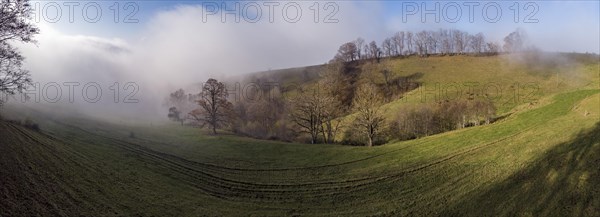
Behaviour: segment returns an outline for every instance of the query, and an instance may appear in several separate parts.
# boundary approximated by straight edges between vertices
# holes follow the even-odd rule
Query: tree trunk
[[[372,140],[373,140],[371,135],[370,137],[369,135],[368,142],[368,147],[372,147]]]
[[[214,124],[212,127],[213,134],[216,135],[217,135],[216,128],[216,127]]]
[[[326,135],[326,130],[323,129],[323,126],[321,126],[322,130],[321,128],[323,139],[324,139],[324,143],[327,144],[328,144],[328,137]]]

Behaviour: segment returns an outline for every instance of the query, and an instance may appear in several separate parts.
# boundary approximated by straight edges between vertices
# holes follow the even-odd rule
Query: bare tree
[[[487,43],[486,44],[485,49],[485,53],[488,55],[497,55],[500,51],[500,47],[497,43],[491,42]]]
[[[192,101],[189,100],[189,96],[184,93],[186,92],[182,89],[180,89],[170,94],[168,99],[166,100],[165,105],[169,107],[169,111],[168,115],[169,119],[174,121],[179,122],[183,125],[186,118],[185,115],[183,117],[182,114],[186,114],[191,111]]]
[[[454,41],[454,43],[455,53],[459,54],[463,54],[465,53],[467,48],[468,48],[469,42],[468,43],[469,38],[469,34],[466,32],[459,30],[454,29],[453,31],[452,29],[452,34]]]
[[[343,67],[343,63],[337,63],[333,62],[328,64],[322,79],[319,83],[319,85],[323,90],[323,104],[324,102],[322,118],[322,132],[325,143],[334,143],[338,131],[342,126],[342,120],[337,120],[343,114],[344,110],[341,102],[338,98],[338,95],[343,92],[342,87],[348,84],[344,82],[343,76],[341,73],[341,67]]]
[[[32,15],[33,9],[27,0],[20,0],[18,1],[4,1],[0,2],[0,93],[3,93],[12,95],[16,93],[22,93],[26,88],[32,82],[29,71],[21,69],[24,58],[11,44],[12,40],[27,43],[35,43],[34,36],[39,33],[39,29],[30,22]],[[2,105],[2,99],[0,99],[0,105]]]
[[[462,99],[450,101],[440,101],[433,104],[425,105],[421,105],[415,108],[411,111],[406,111],[398,113],[398,117],[392,123],[392,130],[396,130],[396,137],[403,140],[422,137],[457,129],[484,124],[489,124],[495,116],[496,110],[491,100],[470,98],[471,99]]]
[[[343,120],[338,119],[342,114],[339,108],[340,104],[335,97],[331,96],[326,96],[328,97],[323,98],[323,108],[321,130],[323,138],[325,143],[332,144],[330,143],[335,143],[336,136],[339,130],[343,125]]]
[[[235,101],[234,106],[235,118],[230,125],[234,132],[246,136],[263,139],[279,139],[289,141],[292,135],[288,127],[288,123],[286,117],[288,116],[283,96],[280,88],[276,85],[260,84],[266,80],[253,76],[246,81],[257,85],[253,91],[245,90],[245,96]],[[269,83],[278,81],[271,77]]]
[[[292,119],[300,128],[301,132],[309,134],[311,138],[311,144],[316,144],[318,141],[318,137],[322,129],[324,105],[323,95],[318,88],[313,88],[315,89],[302,90],[295,96],[290,99],[291,110],[290,113]]]
[[[441,54],[446,55],[451,54],[453,49],[452,44],[452,39],[450,33],[451,32],[446,29],[440,29],[439,31],[441,51]]]
[[[470,43],[471,51],[476,54],[481,54],[479,53],[483,52],[485,45],[485,38],[483,34],[484,33],[479,33],[475,35],[470,37]]]
[[[340,101],[337,97],[346,84],[341,73],[344,63],[340,62],[332,61],[323,72],[321,80],[314,86],[309,88],[300,89],[298,94],[290,98],[289,102],[290,114],[292,121],[300,128],[300,132],[305,133],[310,135],[312,144],[318,143],[319,136],[322,136],[324,143],[335,143],[335,138],[338,131],[342,124],[341,120],[337,120],[344,112]]]
[[[363,85],[358,88],[356,96],[354,100],[354,106],[356,110],[357,114],[355,121],[356,126],[364,133],[367,138],[367,146],[372,146],[374,141],[381,133],[385,120],[380,110],[380,106],[383,101],[382,97],[377,91],[375,86],[369,85]]]
[[[254,125],[254,136],[265,138],[269,136],[285,137],[282,135],[277,135],[276,129],[276,125],[279,120],[283,119],[284,102],[282,98],[276,97],[264,97],[260,99],[250,102],[249,101],[247,112],[248,117],[247,121]]]
[[[404,44],[405,33],[402,31],[395,33],[394,36],[392,38],[393,44],[395,48],[395,55],[397,56],[402,55],[403,49],[404,51],[405,43]]]
[[[513,52],[519,52],[523,50],[526,38],[526,34],[523,30],[519,28],[505,37],[504,40],[503,50],[510,53]]]
[[[168,118],[173,121],[180,122],[182,126],[185,120],[185,118],[181,117],[182,112],[177,109],[177,107],[170,107],[169,109]]]
[[[357,58],[360,59],[364,59],[364,53],[362,52],[361,51],[364,45],[365,45],[365,41],[364,39],[359,37],[353,42],[355,45],[357,52]]]
[[[390,56],[396,56],[400,55],[398,53],[398,46],[396,40],[395,41],[396,34],[393,35],[389,38],[390,42]]]
[[[196,121],[203,127],[208,124],[212,130],[213,134],[217,135],[216,129],[226,126],[231,121],[232,115],[232,104],[227,100],[228,94],[224,84],[214,79],[210,78],[203,86],[202,91],[200,94],[200,99],[196,101],[201,107],[190,112],[192,119]]]
[[[428,50],[428,54],[434,54],[438,52],[439,42],[439,36],[438,32],[432,31],[430,31],[429,30],[427,38],[428,46],[427,52]]]
[[[358,54],[358,50],[355,43],[353,42],[349,42],[340,46],[339,50],[338,48],[338,53],[336,54],[335,59],[339,59],[346,62],[353,61],[356,59],[357,59]]]
[[[390,38],[386,38],[382,43],[381,48],[382,46],[382,52],[384,56],[392,56],[393,52],[393,48],[392,39]]]
[[[417,49],[417,51],[420,56],[427,56],[428,52],[427,53],[428,45],[428,34],[426,31],[422,31],[416,34],[415,44]]]
[[[407,51],[409,56],[410,55],[413,53],[413,45],[414,43],[413,38],[413,34],[412,32],[408,32],[407,31],[405,40],[408,51]]]
[[[364,59],[369,59],[374,57],[372,55],[371,57],[370,51],[369,44],[365,44],[363,47],[363,53]]]
[[[378,47],[376,42],[375,41],[371,41],[368,46],[369,55],[371,58],[375,58],[378,63],[381,56],[381,52],[382,53],[380,48]]]

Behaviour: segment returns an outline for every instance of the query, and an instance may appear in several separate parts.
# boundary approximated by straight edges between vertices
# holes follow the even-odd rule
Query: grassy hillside
[[[15,118],[29,117],[40,123],[43,131],[37,132],[9,122],[0,122],[0,215],[151,215],[218,216],[222,215],[251,216],[290,216],[299,215],[316,216],[422,215],[431,216],[600,216],[600,137],[600,91],[598,79],[594,77],[597,64],[580,64],[577,69],[583,69],[584,82],[565,83],[564,87],[554,88],[553,75],[521,75],[510,70],[485,72],[497,68],[494,64],[509,60],[497,57],[435,57],[426,59],[411,58],[392,62],[398,73],[424,72],[423,82],[449,81],[452,76],[442,79],[438,77],[455,67],[454,72],[466,71],[461,81],[503,81],[517,75],[538,83],[544,89],[534,103],[524,102],[503,108],[510,115],[494,124],[468,128],[409,141],[397,142],[371,148],[334,145],[311,145],[249,139],[225,134],[217,137],[207,136],[196,129],[170,125],[130,125],[109,123],[81,117],[53,116],[34,110],[8,108],[8,115]],[[418,102],[415,91],[405,102]],[[397,101],[384,106],[403,106],[408,103]],[[482,65],[471,66],[475,59]]]
[[[555,53],[533,52],[518,54],[507,54],[496,56],[432,56],[424,59],[417,56],[385,58],[378,62],[374,60],[363,60],[349,63],[345,78],[340,78],[350,90],[340,91],[340,95],[351,94],[361,84],[374,84],[379,87],[385,86],[386,82],[382,70],[390,71],[389,81],[399,81],[399,85],[390,88],[408,89],[397,92],[409,91],[391,97],[390,101],[381,106],[387,121],[396,121],[398,116],[425,107],[434,108],[438,102],[473,99],[484,100],[491,99],[496,109],[497,117],[505,117],[521,110],[525,110],[535,107],[553,94],[580,89],[600,89],[599,57],[595,55],[568,53]],[[283,87],[313,87],[319,80],[318,72],[327,73],[326,66],[313,66],[305,68],[297,68],[259,73],[255,75],[263,80],[279,81]],[[355,117],[352,112],[340,118],[347,126],[351,124]],[[347,132],[347,128],[338,133],[337,140],[342,142]],[[292,88],[286,95],[292,96],[297,93]],[[408,88],[414,84],[420,84],[416,89]],[[382,88],[381,93],[395,91]]]
[[[410,77],[423,85],[421,87],[408,93],[400,100],[394,101],[385,106],[389,112],[396,111],[400,108],[413,104],[431,102],[439,100],[454,100],[468,97],[471,93],[482,96],[486,94],[495,101],[500,113],[508,112],[513,108],[526,102],[531,102],[552,94],[574,89],[587,88],[600,88],[598,56],[593,55],[570,53],[527,53],[493,56],[433,56],[426,58],[422,58],[414,56],[402,58],[401,57],[385,58],[378,63],[373,60],[360,60],[353,73],[358,73],[358,83],[365,83],[370,82],[378,84],[384,83],[384,78],[380,71],[385,68],[391,71],[391,79],[402,77]],[[284,88],[290,84],[297,86],[309,86],[319,79],[319,72],[325,71],[325,66],[319,65],[302,68],[285,69],[256,73],[250,77],[279,82]]]

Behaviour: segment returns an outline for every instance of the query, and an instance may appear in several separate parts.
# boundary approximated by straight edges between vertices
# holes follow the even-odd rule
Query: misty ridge
[[[127,118],[142,120],[165,121],[164,110],[166,94],[181,87],[189,93],[197,94],[208,77],[214,77],[225,82],[235,101],[248,97],[259,88],[277,87],[285,88],[284,82],[292,77],[299,77],[298,83],[318,79],[326,65],[322,65],[249,73],[235,62],[236,69],[230,73],[204,74],[211,71],[204,69],[204,64],[196,69],[186,66],[198,61],[181,62],[186,58],[175,60],[171,57],[157,61],[175,67],[167,70],[164,66],[138,70],[138,66],[147,65],[148,62],[136,64],[148,58],[140,55],[133,47],[149,47],[129,44],[119,39],[108,40],[96,37],[55,35],[60,33],[48,29],[45,35],[53,35],[52,41],[43,36],[37,39],[39,46],[58,51],[46,54],[35,50],[36,46],[22,48],[24,53],[34,52],[30,61],[38,63],[31,67],[31,71],[45,72],[35,78],[35,84],[27,90],[29,96],[3,96],[10,102],[32,106],[40,105],[44,107],[50,104],[63,109],[70,109],[100,117],[119,116],[116,120]],[[541,51],[534,46],[522,29],[512,32],[520,34],[513,48],[509,47],[506,36],[503,48],[499,42],[487,41],[482,33],[472,35],[463,31],[452,29],[441,29],[433,31],[410,32],[400,31],[378,43],[374,41],[368,43],[362,38],[343,44],[332,61],[349,61],[371,59],[378,61],[383,58],[418,56],[422,58],[429,56],[463,55],[486,56],[499,54],[514,64],[523,64],[533,69],[527,72],[546,73],[548,68],[557,68],[556,73],[562,73],[566,77],[578,77],[576,57]],[[177,71],[168,75],[166,79],[161,79],[167,71]],[[591,59],[585,61],[594,61],[593,57],[581,57]],[[151,53],[144,49],[144,55]]]
[[[474,35],[455,29],[434,31],[421,31],[417,33],[401,31],[386,39],[379,45],[374,41],[367,43],[361,38],[342,44],[330,62],[324,65],[256,73],[242,79],[245,85],[229,80],[221,82],[212,78],[200,85],[203,89],[200,93],[181,88],[170,94],[164,105],[168,110],[168,118],[187,126],[204,127],[208,125],[216,136],[218,128],[229,129],[234,133],[257,138],[310,143],[335,143],[371,146],[375,144],[383,144],[393,139],[408,140],[472,126],[485,125],[506,117],[497,117],[497,97],[472,89],[463,92],[459,86],[458,97],[452,98],[444,97],[435,96],[434,103],[423,103],[408,110],[391,111],[399,113],[390,119],[383,116],[388,110],[380,108],[385,104],[403,99],[405,94],[418,88],[424,89],[420,80],[424,73],[419,72],[403,77],[397,77],[390,63],[393,59],[416,58],[422,59],[449,56],[461,56],[482,57],[499,56],[507,61],[505,67],[515,66],[534,76],[545,78],[551,75],[560,75],[566,77],[571,85],[582,85],[585,81],[583,72],[579,72],[581,65],[593,63],[599,58],[597,54],[572,54],[546,53],[538,50],[529,40],[526,33],[520,28],[504,37],[503,44],[486,41],[482,32]],[[509,86],[515,90],[515,98],[537,104],[535,97],[541,91],[539,85],[534,83],[515,84]],[[359,78],[365,76],[382,75],[383,83],[371,79],[366,82]],[[365,131],[369,132],[367,142],[362,137]],[[347,116],[355,116],[354,120],[348,120]],[[525,96],[516,96],[525,92]]]
[[[273,68],[279,69],[317,64],[324,59],[330,59],[339,44],[331,42],[354,35],[364,26],[380,25],[352,4],[339,3],[343,10],[338,15],[340,22],[333,25],[316,25],[311,19],[303,19],[293,25],[285,22],[261,22],[257,24],[237,23],[205,22],[198,26],[199,21],[206,19],[206,7],[183,5],[159,13],[153,17],[139,40],[127,41],[117,38],[104,38],[89,36],[64,34],[45,24],[38,25],[42,34],[36,37],[36,46],[18,44],[26,58],[25,65],[34,75],[35,81],[41,85],[32,91],[35,104],[55,100],[38,100],[45,98],[55,99],[57,84],[61,89],[60,102],[90,113],[106,113],[98,116],[110,116],[109,114],[161,120],[165,94],[182,87],[190,92],[199,92],[199,83],[211,77],[231,83],[240,82],[238,78],[250,72],[262,71]],[[373,58],[411,54],[415,53],[420,56],[458,54],[477,49],[476,53],[493,53],[501,51],[500,41],[488,40],[481,34],[471,35],[461,31],[443,28],[439,30],[421,31],[408,31],[400,38],[399,33],[377,42],[375,48],[366,42],[357,45],[357,56],[361,53]],[[364,30],[359,35],[376,38],[381,37],[370,30]],[[318,37],[306,37],[305,32],[325,32]],[[214,37],[203,32],[218,32],[224,34]],[[369,54],[369,50],[380,49],[381,54]],[[381,9],[368,5],[360,5],[376,11]],[[135,99],[136,103],[122,103],[128,99]],[[209,41],[223,41],[223,44],[205,43]],[[531,42],[523,41],[523,47],[531,46]],[[451,36],[461,40],[450,43]],[[309,3],[301,3],[300,7],[310,7]],[[188,40],[190,35],[196,36],[197,40]],[[21,97],[16,97],[13,101],[22,102]],[[266,32],[279,32],[279,34],[262,34]],[[299,37],[304,39],[298,45]],[[97,95],[101,95],[100,100],[95,99]],[[552,62],[552,58],[542,58]],[[71,100],[69,94],[76,98]],[[297,43],[286,43],[291,40]],[[243,89],[248,84],[242,84]]]
[[[174,119],[194,125],[193,112],[199,108],[196,101],[209,78],[224,83],[225,97],[237,111],[237,116],[244,115],[248,109],[267,109],[266,115],[273,115],[272,124],[262,123],[270,132],[277,121],[286,122],[277,124],[281,131],[296,131],[287,126],[293,117],[291,95],[310,93],[313,83],[326,87],[339,86],[332,94],[336,102],[332,104],[342,113],[333,116],[344,116],[354,113],[356,92],[364,85],[382,97],[381,102],[372,102],[381,105],[403,98],[404,94],[422,86],[419,76],[428,71],[413,71],[404,77],[393,77],[399,71],[389,63],[395,59],[412,58],[424,59],[447,56],[499,57],[508,61],[505,68],[525,66],[525,72],[544,77],[559,76],[583,84],[583,78],[578,71],[582,63],[594,61],[594,55],[583,56],[584,61],[576,56],[545,52],[537,48],[524,29],[519,28],[500,37],[481,33],[471,33],[458,29],[439,28],[434,30],[394,31],[389,37],[368,41],[361,37],[345,43],[330,43],[334,39],[349,37],[345,30],[352,23],[378,23],[365,17],[350,18],[347,12],[356,12],[356,5],[344,8],[348,11],[338,16],[349,23],[336,23],[334,31],[328,29],[326,25],[316,25],[306,19],[292,25],[303,27],[290,31],[290,22],[261,22],[252,25],[245,23],[204,22],[200,25],[190,27],[179,24],[206,20],[206,6],[181,5],[156,14],[143,30],[144,38],[131,42],[120,39],[64,34],[47,25],[40,24],[35,46],[20,44],[19,48],[27,58],[25,65],[34,75],[34,83],[25,90],[26,95],[16,96],[5,95],[3,99],[16,105],[85,114],[105,120],[156,123]],[[384,82],[371,81],[365,85],[361,77],[370,73],[381,74]],[[306,39],[301,32],[320,32],[333,32],[323,37]],[[446,124],[448,129],[479,124],[479,121]],[[216,39],[201,33],[205,31],[231,33]],[[187,97],[187,104],[172,103],[173,94]],[[273,32],[286,28],[285,34],[265,38],[263,32]],[[316,139],[316,131],[326,131],[312,127],[312,144]],[[308,66],[319,60],[330,59],[326,64]],[[253,105],[266,100],[275,105]],[[287,141],[298,135],[278,136]],[[488,114],[484,122],[489,124],[494,115]],[[207,41],[222,41],[226,44],[212,44]],[[302,44],[286,43],[300,39]],[[190,35],[198,36],[198,40],[189,40]],[[246,37],[238,37],[238,32],[245,33]],[[429,109],[434,105],[422,105]]]
[[[41,89],[47,84],[53,82],[60,85],[63,93],[60,102],[91,113],[100,112],[105,116],[111,115],[157,117],[163,112],[164,95],[181,87],[192,93],[199,90],[197,83],[205,81],[211,77],[231,83],[239,82],[238,77],[253,72],[320,64],[331,58],[340,44],[340,38],[355,37],[362,34],[367,38],[380,38],[381,33],[372,29],[356,28],[364,26],[383,25],[365,14],[365,11],[381,11],[378,7],[370,5],[355,5],[348,3],[339,3],[341,9],[338,15],[340,22],[333,25],[317,25],[310,19],[303,19],[293,24],[282,22],[271,23],[266,20],[255,24],[228,22],[213,22],[199,23],[204,17],[206,9],[202,6],[182,5],[157,13],[143,29],[144,36],[138,40],[128,41],[117,38],[103,38],[91,36],[65,34],[45,24],[38,25],[42,33],[36,37],[37,45],[18,45],[27,58],[25,65],[41,85],[34,93],[43,98]],[[443,55],[449,51],[442,51],[443,44],[426,44],[428,39],[418,37],[419,31],[413,31],[415,45],[412,49],[420,55],[432,48],[422,48],[417,52],[418,45],[435,46],[440,50],[431,53]],[[388,56],[394,52],[390,47],[391,38],[378,40],[377,45],[382,51],[382,55]],[[64,82],[77,82],[75,103],[70,103],[68,99],[69,87],[65,86]],[[94,98],[97,89],[102,89],[102,98],[90,105],[85,99]],[[125,104],[121,102],[131,93],[140,102]],[[85,85],[94,85],[88,90],[90,97],[82,93]],[[306,32],[321,32],[318,37],[307,35]],[[437,30],[427,31],[427,38],[430,34],[442,34]],[[219,32],[223,34],[216,37],[204,32]],[[135,84],[137,88],[124,89],[130,82]],[[198,25],[184,26],[183,23],[198,23]],[[47,95],[51,96],[55,95],[50,87]],[[299,3],[303,7],[309,8],[309,3]],[[110,96],[115,94],[115,88],[119,90],[118,97]],[[189,40],[190,35],[196,36],[194,40]],[[488,40],[494,44],[502,41]],[[263,34],[266,32],[276,32],[276,34]],[[493,38],[502,38],[492,34]],[[553,62],[552,58],[543,58]],[[16,101],[21,101],[19,96]],[[469,46],[466,42],[463,46]]]

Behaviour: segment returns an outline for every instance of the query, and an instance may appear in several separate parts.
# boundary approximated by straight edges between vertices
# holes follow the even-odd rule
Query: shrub
[[[401,140],[408,140],[459,129],[472,126],[491,123],[494,119],[496,110],[492,102],[488,100],[469,99],[471,100],[444,101],[433,104],[429,104],[421,106],[409,111],[400,112],[390,124],[390,133],[393,138]]]
[[[348,127],[343,133],[343,138],[340,143],[344,145],[357,146],[364,146],[368,142],[364,132],[360,131],[355,122],[353,124]],[[372,145],[375,146],[384,144],[391,140],[390,136],[389,127],[381,127],[380,132],[376,137],[375,136]]]

